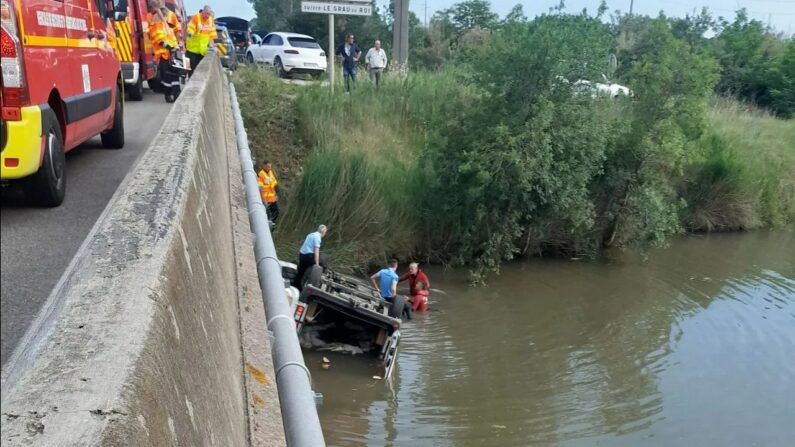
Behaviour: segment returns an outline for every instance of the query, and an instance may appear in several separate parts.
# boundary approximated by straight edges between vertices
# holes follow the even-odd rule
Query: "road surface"
[[[145,90],[144,102],[126,102],[125,121],[126,143],[122,150],[104,150],[97,137],[67,154],[67,192],[65,201],[60,207],[49,209],[27,207],[21,200],[17,188],[5,188],[0,195],[0,247],[1,269],[0,308],[1,344],[0,361],[5,364],[78,249],[121,182],[160,128],[170,108],[161,95]]]

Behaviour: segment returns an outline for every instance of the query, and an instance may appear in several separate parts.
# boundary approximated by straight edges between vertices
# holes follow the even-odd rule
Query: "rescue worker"
[[[262,201],[266,207],[268,217],[272,225],[275,224],[279,215],[278,198],[276,191],[278,184],[277,178],[273,172],[271,163],[268,161],[264,161],[261,169],[258,174],[258,183]]]
[[[399,277],[399,282],[402,282],[408,280],[410,288],[410,296],[414,296],[417,295],[418,288],[417,287],[418,282],[422,281],[425,285],[428,290],[430,287],[430,283],[428,278],[426,274],[419,269],[417,262],[413,262],[409,264],[409,271],[403,275]]]
[[[178,46],[177,40],[173,30],[168,21],[168,9],[164,7],[161,1],[155,0],[149,3],[150,9],[150,13],[148,17],[149,27],[148,33],[154,50],[155,62],[158,67],[159,77],[164,89],[164,93],[166,102],[170,103],[174,102],[180,93],[180,83],[179,76],[171,66],[170,61],[173,56],[172,52],[176,50]]]
[[[192,17],[187,27],[186,53],[190,61],[191,70],[195,70],[198,65],[206,54],[209,46],[214,45],[217,35],[212,9],[209,5],[205,5],[203,9],[197,14]]]
[[[324,266],[325,262],[321,256],[320,249],[321,241],[328,231],[326,225],[320,225],[317,231],[309,234],[307,236],[299,251],[299,255],[297,273],[291,284],[299,290],[303,288],[302,279],[307,269],[315,265]]]

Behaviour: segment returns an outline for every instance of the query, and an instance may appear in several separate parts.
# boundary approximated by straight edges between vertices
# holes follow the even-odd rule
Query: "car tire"
[[[66,186],[65,155],[62,135],[60,125],[54,113],[49,109],[43,117],[43,122],[47,123],[47,129],[44,133],[45,140],[45,150],[42,164],[35,174],[23,180],[23,190],[26,200],[33,204],[46,207],[57,207],[64,201]]]
[[[116,96],[116,101],[114,113],[113,127],[107,131],[101,133],[101,141],[104,147],[114,149],[119,149],[123,148],[125,143],[124,122],[122,98],[122,92],[118,88]]]
[[[138,80],[135,85],[131,86],[128,91],[129,93],[129,99],[132,101],[141,101],[143,98],[143,78],[139,75]]]
[[[322,278],[323,268],[317,265],[313,265],[309,272],[309,276],[307,282],[309,284],[315,287],[320,287]]]
[[[394,297],[392,302],[388,310],[388,315],[393,318],[401,319],[405,303],[405,301],[402,296],[398,295]]]
[[[278,77],[283,78],[287,78],[288,74],[284,69],[281,59],[278,56],[274,61],[274,69]]]
[[[313,80],[317,80],[316,81],[320,79],[322,75],[322,73],[311,73],[310,75]]]
[[[255,62],[252,53],[250,53],[250,52],[246,54],[246,60],[248,63],[249,64],[253,65]]]

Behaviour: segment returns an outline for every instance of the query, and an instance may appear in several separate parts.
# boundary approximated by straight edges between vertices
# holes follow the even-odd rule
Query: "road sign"
[[[308,1],[301,1],[301,11],[307,13],[346,15],[371,16],[373,12],[372,4],[358,3],[342,3],[330,2]]]

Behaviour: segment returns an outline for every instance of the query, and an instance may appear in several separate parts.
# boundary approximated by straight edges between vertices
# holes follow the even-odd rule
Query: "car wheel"
[[[132,101],[141,101],[143,98],[143,77],[139,74],[138,80],[135,85],[131,86],[129,90],[128,89],[129,95],[129,99]]]
[[[252,53],[250,53],[250,52],[246,54],[246,59],[248,63],[253,65],[254,63],[254,59]]]
[[[44,134],[45,142],[45,150],[42,164],[35,174],[23,180],[23,189],[26,200],[34,204],[47,207],[57,207],[64,201],[66,186],[65,155],[60,125],[54,113],[48,109],[46,116],[47,129]]]
[[[315,287],[320,287],[322,278],[323,268],[317,265],[313,265],[309,273],[309,277],[307,283]]]
[[[288,74],[287,73],[284,69],[281,59],[277,57],[274,62],[275,71],[277,75],[281,78],[286,78]]]
[[[104,147],[115,149],[120,149],[124,147],[125,142],[123,109],[121,91],[117,86],[116,103],[114,113],[113,127],[108,131],[101,133],[101,140]]]
[[[318,73],[311,73],[311,78],[314,80],[319,80],[321,77],[322,73],[316,72]]]
[[[388,311],[388,315],[393,318],[401,319],[405,303],[403,297],[397,294],[393,299]]]

